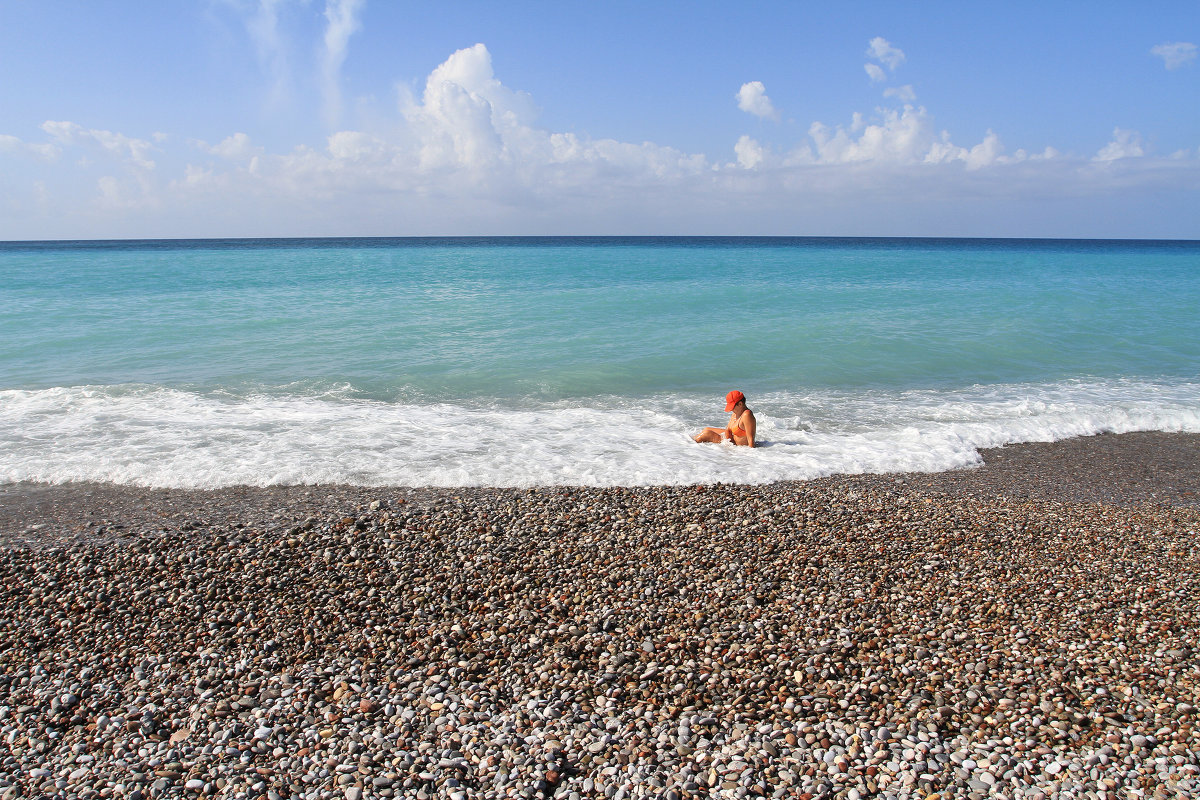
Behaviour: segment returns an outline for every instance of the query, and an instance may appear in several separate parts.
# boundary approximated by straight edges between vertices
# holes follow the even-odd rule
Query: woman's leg
[[[724,438],[724,429],[710,427],[706,427],[701,433],[694,437],[694,441],[698,443],[721,443]]]

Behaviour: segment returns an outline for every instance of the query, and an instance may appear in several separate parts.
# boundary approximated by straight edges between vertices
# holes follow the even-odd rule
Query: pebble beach
[[[19,797],[426,798],[1068,798],[1186,797],[1200,794],[1200,652],[1200,435],[1135,432],[984,451],[982,467],[938,474],[840,476],[792,483],[619,488],[434,489],[304,486],[188,491],[87,484],[0,486],[0,800]]]

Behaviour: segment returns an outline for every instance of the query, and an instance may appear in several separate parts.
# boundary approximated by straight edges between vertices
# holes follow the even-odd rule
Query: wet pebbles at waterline
[[[0,551],[0,796],[358,798],[641,797],[1056,797],[1170,797],[1200,792],[1195,706],[1200,700],[1197,510],[1185,508],[956,499],[876,487],[852,492],[839,484],[487,491],[415,496],[380,491],[376,502],[294,524],[236,526],[201,518],[168,529],[127,531],[123,539]]]

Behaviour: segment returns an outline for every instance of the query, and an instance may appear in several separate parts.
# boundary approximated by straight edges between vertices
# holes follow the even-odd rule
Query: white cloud
[[[989,129],[981,142],[969,148],[957,146],[950,142],[948,133],[943,131],[940,141],[934,143],[924,161],[930,164],[945,164],[961,162],[969,172],[996,165],[1013,165],[1028,161],[1049,161],[1060,157],[1057,151],[1048,147],[1042,153],[1031,156],[1022,149],[1017,151],[1011,156],[1004,153],[1005,149],[998,135]]]
[[[289,76],[288,54],[284,39],[279,28],[279,9],[286,4],[288,0],[258,0],[252,13],[246,13],[241,2],[237,0],[227,0],[228,4],[244,14],[243,23],[254,47],[258,61],[272,79],[272,102],[278,104],[284,97]]]
[[[419,164],[426,169],[450,166],[478,168],[504,160],[509,154],[509,148],[527,142],[534,110],[527,96],[507,89],[494,77],[490,53],[482,43],[456,52],[434,70],[427,79],[421,103],[404,109],[404,113],[418,140]]]
[[[810,126],[809,134],[814,142],[819,163],[842,164],[866,162],[917,163],[925,159],[934,141],[932,123],[924,109],[916,109],[906,106],[902,111],[886,110],[876,124],[862,125],[861,133],[856,137],[840,126],[835,129],[817,121]],[[855,124],[863,124],[858,119]]]
[[[364,4],[365,0],[327,0],[324,15],[327,23],[323,39],[323,50],[321,56],[321,67],[326,121],[332,125],[338,122],[341,112],[340,71],[347,55],[350,37],[361,28],[359,16]]]
[[[916,98],[916,94],[911,85],[905,85],[900,87],[894,87],[886,89],[883,93],[885,97],[894,97],[904,103],[912,103]]]
[[[968,169],[978,169],[989,166],[1000,161],[1002,157],[1003,147],[997,135],[989,129],[983,141],[971,148],[963,159]]]
[[[50,161],[56,159],[62,151],[58,146],[48,143],[27,143],[15,136],[0,133],[0,152],[29,153],[43,160]]]
[[[214,182],[216,178],[215,170],[207,169],[191,164],[185,166],[184,177],[179,184],[191,187],[199,187]]]
[[[905,59],[904,53],[890,44],[887,40],[881,37],[875,37],[870,42],[866,52],[867,56],[887,66],[892,73]],[[911,85],[889,88],[884,91],[884,97],[894,97],[905,103],[910,103],[914,101],[916,96]],[[864,69],[872,82],[881,83],[887,79],[887,72],[877,63],[865,63]]]
[[[262,148],[253,146],[248,135],[238,131],[215,145],[211,145],[201,140],[193,141],[196,147],[204,152],[223,158],[233,160],[244,160],[263,152]]]
[[[865,55],[885,65],[893,72],[905,59],[905,54],[882,37],[877,36],[870,41]]]
[[[764,162],[765,156],[765,150],[758,142],[747,135],[742,135],[734,146],[738,165],[745,169],[754,169]]]
[[[1136,131],[1128,130],[1117,127],[1113,133],[1113,139],[1095,155],[1094,160],[1102,162],[1110,162],[1126,158],[1135,158],[1144,156],[1141,134]]]
[[[1152,47],[1150,53],[1163,59],[1166,69],[1175,70],[1195,60],[1197,56],[1197,44],[1189,42],[1167,42]]]
[[[87,129],[73,122],[61,121],[47,121],[40,127],[58,143],[65,146],[73,145],[98,147],[103,151],[116,156],[141,169],[150,170],[155,169],[155,162],[150,158],[150,154],[155,148],[150,142],[105,130]]]
[[[341,131],[330,136],[328,140],[328,152],[335,159],[351,162],[360,162],[375,161],[388,156],[389,146],[384,140],[365,133],[350,131]]]
[[[760,118],[776,120],[780,117],[766,93],[764,84],[760,81],[753,81],[742,84],[737,94],[738,105],[739,109]]]
[[[342,104],[341,72],[349,51],[350,40],[361,28],[361,15],[367,0],[324,0],[321,18],[323,22],[319,39],[312,41],[310,0],[208,0],[211,4],[228,10],[243,29],[253,49],[262,73],[268,80],[268,107],[275,110],[291,106],[298,96],[297,87],[305,98],[316,92],[321,98],[323,119],[332,128],[340,123]]]
[[[989,129],[983,141],[969,148],[955,145],[947,132],[936,133],[931,118],[925,109],[906,106],[902,110],[880,109],[878,118],[868,125],[857,113],[850,128],[832,128],[820,122],[813,123],[808,133],[814,144],[812,163],[830,165],[873,164],[879,166],[924,165],[930,167],[960,163],[969,171],[1000,164],[1014,164],[1030,159],[1022,150],[1008,157],[998,136]],[[1056,157],[1057,153],[1049,148],[1040,158]]]
[[[29,158],[5,176],[9,197],[22,197],[21,214],[43,214],[40,230],[0,215],[0,233],[13,237],[95,235],[347,235],[447,233],[610,233],[713,232],[1000,235],[1055,234],[1030,210],[1031,229],[991,228],[997,209],[1052,208],[1054,198],[1109,198],[1115,204],[1139,187],[1166,186],[1191,202],[1200,179],[1200,158],[1128,158],[1142,153],[1141,137],[1120,129],[1093,160],[1046,150],[1032,156],[1021,150],[1006,155],[999,134],[989,130],[981,142],[959,145],[921,107],[881,108],[852,115],[845,126],[813,122],[807,135],[778,149],[745,135],[733,145],[734,158],[717,161],[651,142],[627,142],[538,128],[536,108],[528,95],[505,86],[494,74],[491,54],[482,43],[456,52],[430,72],[419,97],[404,97],[394,117],[369,130],[336,130],[321,143],[270,152],[239,131],[212,145],[176,135],[155,145],[117,132],[93,130],[71,122],[46,122],[42,146],[0,134],[0,152]],[[93,165],[82,171],[73,160],[35,164],[35,147],[90,151]],[[76,171],[100,191],[62,192],[64,174]],[[975,228],[947,226],[978,212]],[[907,224],[926,209],[926,227]],[[150,156],[163,152],[156,170]]]
[[[401,110],[404,126],[387,134],[342,130],[329,136],[323,149],[300,147],[287,155],[258,155],[238,179],[263,187],[287,187],[288,191],[327,196],[359,192],[402,192],[413,198],[425,193],[441,196],[463,191],[475,202],[486,196],[502,203],[532,202],[557,192],[613,191],[613,187],[676,180],[710,169],[707,159],[650,143],[635,144],[606,140],[591,140],[572,133],[555,133],[534,127],[536,111],[528,95],[506,88],[493,74],[490,52],[481,44],[457,51],[430,73],[420,100],[405,98]]]

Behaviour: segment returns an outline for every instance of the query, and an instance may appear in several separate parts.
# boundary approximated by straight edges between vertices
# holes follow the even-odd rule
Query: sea
[[[592,486],[775,482],[835,474],[951,470],[980,464],[980,448],[1105,433],[1149,430],[1200,432],[1200,241],[701,237],[486,237],[0,242],[0,483],[94,481],[149,487],[350,483],[373,486]],[[692,442],[702,426],[725,426],[724,397],[732,388],[743,391],[758,421],[758,449]]]

